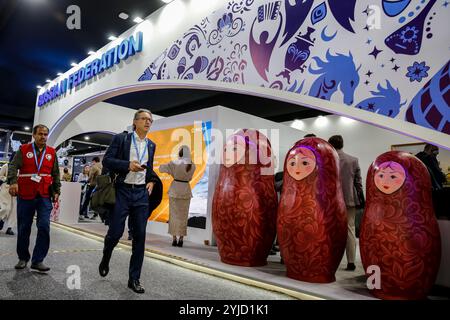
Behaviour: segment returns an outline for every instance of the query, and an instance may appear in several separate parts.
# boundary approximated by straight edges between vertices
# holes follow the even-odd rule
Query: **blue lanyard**
[[[145,139],[146,143],[146,147],[143,151],[141,157],[139,150],[138,150],[136,142],[134,132],[132,135],[132,140],[136,151],[137,157],[139,161],[140,164],[142,164],[142,162],[145,156],[146,151],[148,148],[148,141],[146,137]]]
[[[38,166],[38,161],[35,146],[33,142],[32,144],[33,152],[36,166],[37,168],[37,173],[39,174],[41,168],[43,163],[43,161],[45,157],[46,151],[46,146],[41,156],[41,159],[39,164]]]

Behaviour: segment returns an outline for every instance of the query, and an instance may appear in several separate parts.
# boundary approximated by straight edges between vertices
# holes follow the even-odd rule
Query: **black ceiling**
[[[36,85],[43,85],[46,79],[54,79],[58,72],[63,72],[70,68],[70,61],[79,62],[87,56],[88,50],[95,50],[105,45],[109,34],[120,34],[135,24],[131,21],[136,14],[144,18],[165,4],[160,0],[99,0],[0,0],[0,127],[15,130],[22,130],[25,125],[32,126],[36,94]],[[300,118],[312,117],[324,113],[298,106],[260,98],[220,92],[196,90],[172,90],[167,89],[133,93],[111,99],[106,102],[133,108],[148,107],[157,115],[168,116],[217,105],[221,105],[279,122]],[[81,30],[69,30],[66,26],[67,17],[66,10],[69,5],[78,5],[81,10]],[[124,21],[118,17],[120,12],[126,12],[131,17]]]

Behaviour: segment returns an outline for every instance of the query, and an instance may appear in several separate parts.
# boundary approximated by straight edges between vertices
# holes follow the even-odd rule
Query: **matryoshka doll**
[[[277,225],[279,246],[287,269],[287,276],[298,280],[316,283],[327,283],[335,281],[335,273],[344,254],[347,237],[347,218],[345,205],[339,177],[339,165],[338,154],[328,142],[318,138],[307,138],[297,142],[289,151],[286,157],[284,168],[283,186],[278,211],[278,218]]]
[[[274,173],[272,153],[270,143],[266,137],[256,130],[244,129],[238,131],[228,138],[224,148],[223,161],[213,198],[212,219],[213,232],[216,238],[221,261],[228,264],[244,266],[260,266],[265,264],[275,237],[276,230],[277,196],[274,185]]]
[[[376,287],[376,280],[371,293],[380,299],[424,299],[434,283],[440,263],[441,246],[439,229],[433,210],[430,176],[424,164],[414,156],[406,152],[390,151],[379,156],[368,170],[366,188],[367,200],[360,233],[360,251],[363,265],[366,271],[371,266],[378,267],[380,275],[379,288]],[[368,276],[376,275],[371,271]]]

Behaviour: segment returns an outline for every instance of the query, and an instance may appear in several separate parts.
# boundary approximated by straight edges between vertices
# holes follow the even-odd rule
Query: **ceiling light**
[[[96,53],[95,52],[91,50],[89,52],[88,50],[88,55],[92,55]]]
[[[89,146],[87,147],[90,149],[93,147]]]
[[[141,17],[135,17],[133,21],[136,23],[140,23],[144,21]]]
[[[50,79],[46,79],[46,82],[49,83],[52,81]]]
[[[123,12],[122,12],[118,15],[119,17],[120,18],[124,20],[128,19],[129,15],[127,13]]]
[[[299,120],[296,119],[291,125],[291,127],[299,130],[303,130],[305,125],[303,121]]]
[[[113,35],[110,35],[108,38],[108,40],[113,41],[117,39],[117,37]]]
[[[169,3],[173,1],[174,0],[160,0],[165,3]]]
[[[323,127],[327,125],[329,121],[328,118],[327,118],[323,116],[319,116],[315,121],[315,125],[318,127]]]
[[[37,89],[41,89],[43,87],[39,85],[36,86]]]
[[[90,137],[89,136],[85,136],[84,139],[86,140],[90,140]]]
[[[60,72],[59,73],[58,71],[57,76],[62,76],[64,74]]]
[[[74,62],[72,62],[71,65],[72,67],[76,67],[78,65]]]
[[[30,128],[29,126],[25,126],[24,128],[27,132],[28,130],[29,132]]]

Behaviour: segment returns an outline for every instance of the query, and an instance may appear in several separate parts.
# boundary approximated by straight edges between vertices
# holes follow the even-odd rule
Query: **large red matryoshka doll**
[[[371,289],[372,294],[381,299],[424,299],[434,283],[440,263],[441,245],[439,228],[433,210],[430,176],[424,164],[414,156],[406,152],[392,151],[380,155],[371,166],[368,171],[366,184],[367,202],[361,225],[360,238],[360,251],[363,265],[366,271],[369,266],[378,266],[380,273],[380,289]]]
[[[244,266],[261,266],[265,264],[276,234],[277,196],[274,185],[274,173],[272,153],[270,143],[266,137],[256,130],[242,129],[229,137],[224,148],[223,161],[213,198],[212,219],[212,227],[216,238],[221,261],[230,264]]]
[[[298,280],[316,283],[327,283],[335,281],[335,273],[344,254],[347,237],[347,216],[339,176],[339,165],[338,154],[328,142],[318,138],[307,138],[297,142],[289,151],[286,157],[284,168],[283,185],[278,212],[278,220],[277,225],[279,246],[287,268],[287,276]]]

